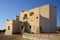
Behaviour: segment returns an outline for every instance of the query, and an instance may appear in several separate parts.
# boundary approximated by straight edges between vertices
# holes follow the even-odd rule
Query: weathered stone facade
[[[56,32],[56,7],[54,6],[52,6],[48,4],[49,5],[46,5],[32,9],[24,12],[20,12],[20,21],[25,22],[26,21],[30,24],[27,26],[31,27],[31,32],[38,33],[42,32],[40,31],[44,32]],[[39,28],[40,30],[41,31],[37,30]]]
[[[15,29],[17,29],[19,31],[16,27],[19,27],[20,26],[20,31],[23,32],[22,30],[25,30],[25,32],[41,33],[40,32],[56,32],[56,28],[57,26],[56,26],[56,7],[48,4],[48,5],[44,5],[45,6],[38,7],[30,10],[26,11],[25,12],[23,11],[20,12],[20,20],[19,21],[20,21],[20,23],[17,22],[16,24],[14,22],[15,26],[16,26]],[[10,30],[13,30],[13,31],[10,32],[9,30],[7,30],[8,28],[6,28],[7,31],[6,32],[8,34],[8,32],[7,31],[9,31],[10,34],[12,32],[13,33],[13,31],[16,31],[16,30],[13,30],[14,28],[13,27]],[[8,27],[8,25],[10,25],[11,23],[10,23],[11,21],[9,22],[9,21],[7,21],[8,23],[5,23],[8,24],[8,25],[6,25]],[[19,23],[20,25],[18,25]],[[17,20],[15,21],[16,22]],[[21,23],[21,24],[20,23]],[[13,25],[13,24],[12,24]],[[16,25],[17,24],[17,25]],[[24,29],[25,28],[25,29]]]

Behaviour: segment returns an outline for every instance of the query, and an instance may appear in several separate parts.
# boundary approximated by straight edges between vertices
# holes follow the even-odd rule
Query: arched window
[[[27,19],[27,14],[24,14],[23,20],[26,19]]]
[[[30,16],[32,16],[34,13],[35,12],[30,12]]]

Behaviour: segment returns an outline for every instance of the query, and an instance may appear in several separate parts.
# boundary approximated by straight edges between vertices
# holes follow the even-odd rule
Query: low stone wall
[[[32,40],[60,40],[60,34],[33,34],[23,33],[23,36],[21,37],[26,38]]]

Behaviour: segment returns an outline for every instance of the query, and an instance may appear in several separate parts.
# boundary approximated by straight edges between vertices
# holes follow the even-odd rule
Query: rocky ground
[[[36,34],[38,35],[34,34],[28,34],[26,35],[31,39],[32,38],[28,36],[30,35],[31,36],[35,39],[33,40],[60,40],[60,34]],[[23,38],[21,34],[17,35],[19,34],[15,35],[8,35],[10,36],[6,35],[3,35],[3,33],[0,33],[0,40],[30,40],[29,39]],[[40,35],[40,36],[39,37],[39,35]],[[50,35],[50,36],[49,37],[49,35]],[[35,37],[33,37],[33,36],[34,36]],[[37,39],[37,38],[38,38],[39,39]]]
[[[44,33],[38,34],[32,34],[24,33],[22,37],[25,38],[27,38],[31,40],[60,40],[60,34],[58,33],[54,34],[56,33],[51,34],[53,33],[49,34],[51,33],[46,33],[42,34]]]
[[[22,39],[21,35],[14,35],[10,36],[12,35],[9,36],[5,35],[7,36],[3,35],[0,35],[0,40],[28,40],[23,38]]]

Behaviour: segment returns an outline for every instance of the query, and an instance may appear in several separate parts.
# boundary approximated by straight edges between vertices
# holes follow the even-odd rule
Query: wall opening
[[[30,16],[32,16],[34,13],[35,12],[30,12]]]
[[[23,26],[21,26],[21,29],[23,29]]]
[[[37,17],[36,17],[37,19],[39,18]]]
[[[42,27],[40,25],[40,33],[42,33]]]
[[[26,19],[27,19],[27,14],[24,14],[23,20]]]
[[[31,29],[31,24],[29,28]]]
[[[8,26],[8,30],[10,30],[10,26]]]

